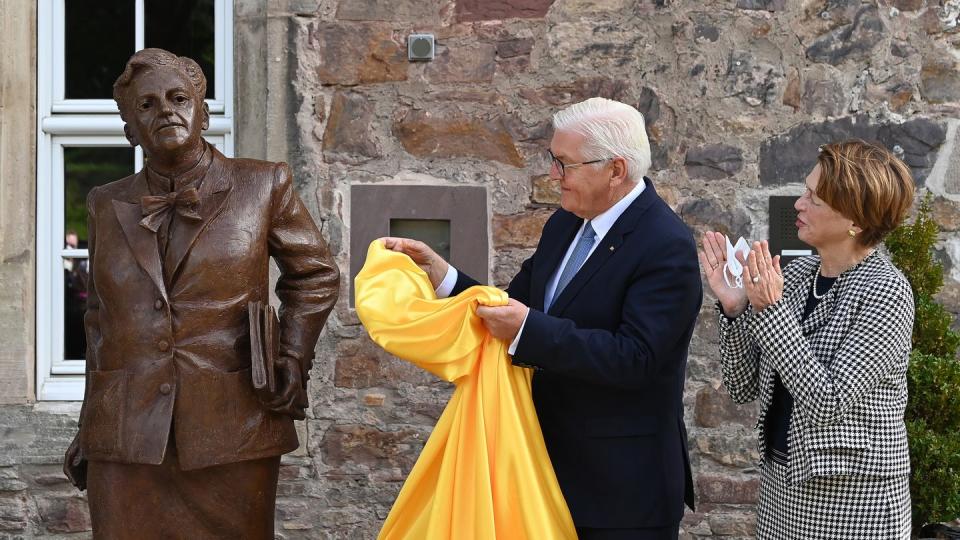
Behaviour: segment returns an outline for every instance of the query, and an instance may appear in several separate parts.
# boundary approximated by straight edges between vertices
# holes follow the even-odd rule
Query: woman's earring
[[[849,229],[848,232],[848,233],[851,238],[855,237],[857,233],[853,229]]]

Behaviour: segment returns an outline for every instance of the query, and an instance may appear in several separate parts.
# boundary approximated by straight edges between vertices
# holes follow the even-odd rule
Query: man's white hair
[[[645,128],[644,116],[636,109],[624,103],[600,97],[595,97],[572,105],[554,114],[553,123],[555,131],[571,131],[585,136],[581,150],[585,161],[621,157],[627,162],[627,178],[634,182],[640,182],[651,166],[651,151]]]

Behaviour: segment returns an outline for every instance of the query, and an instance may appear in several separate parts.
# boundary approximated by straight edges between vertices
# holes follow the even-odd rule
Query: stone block
[[[751,230],[751,220],[749,215],[743,210],[731,202],[726,203],[713,198],[703,198],[701,199],[692,199],[681,203],[678,209],[678,213],[685,223],[699,232],[708,230],[721,232],[735,239],[740,236],[749,237]]]
[[[399,383],[407,383],[417,385],[428,385],[437,380],[434,376],[422,369],[408,362],[395,358],[375,344],[367,336],[352,340],[342,339],[337,344],[337,355],[333,381],[337,388],[355,388],[392,387]]]
[[[888,122],[874,123],[866,114],[827,121],[801,124],[784,133],[766,140],[760,147],[759,172],[761,184],[767,186],[801,183],[814,166],[820,145],[852,138],[877,141],[894,151],[911,167],[915,180],[921,185],[935,162],[937,150],[945,141],[946,129],[942,124],[926,118],[918,118],[899,124]]]
[[[402,429],[395,431],[384,431],[373,426],[361,425],[335,425],[325,434],[321,444],[324,464],[342,471],[371,471],[380,469],[397,468],[407,472],[411,469],[425,440],[419,431],[408,429]]]
[[[366,23],[312,22],[308,27],[308,42],[307,47],[317,53],[318,59],[315,69],[320,83],[330,85],[354,85],[406,80],[409,63],[407,59],[406,46],[395,40],[391,26],[384,23]]]
[[[960,203],[941,197],[937,197],[933,202],[931,207],[933,219],[938,225],[942,231],[954,232],[960,230]]]
[[[757,436],[754,430],[721,430],[698,430],[697,434],[692,437],[692,445],[700,456],[711,460],[716,463],[727,466],[741,468],[748,468],[756,466],[760,457],[757,448]]]
[[[919,10],[925,6],[926,0],[893,0],[891,5],[901,11],[911,12]]]
[[[530,55],[534,44],[534,39],[530,38],[514,38],[509,40],[498,41],[495,45],[496,53],[499,58],[511,58],[523,55]]]
[[[543,226],[548,218],[555,212],[551,209],[537,209],[517,214],[507,215],[494,214],[492,225],[492,235],[495,248],[514,247],[534,248],[539,241]]]
[[[545,16],[548,10],[555,0],[459,0],[456,5],[455,15],[459,22],[467,22],[510,19],[515,18],[540,18]]]
[[[365,21],[382,21],[394,23],[416,23],[424,25],[433,25],[441,23],[441,12],[450,4],[452,0],[350,0],[346,2],[340,2],[336,14],[337,19],[342,20]]]
[[[516,167],[523,167],[524,163],[512,137],[502,120],[483,120],[460,113],[454,113],[446,115],[436,115],[429,112],[410,110],[394,123],[393,132],[408,153],[421,158],[475,158],[499,162]]]
[[[87,504],[83,497],[78,496],[60,497],[42,497],[38,502],[39,511],[41,522],[47,531],[57,533],[72,533],[92,530]]]
[[[551,178],[549,175],[540,175],[532,178],[532,187],[531,202],[537,204],[559,206],[561,194],[560,182]]]
[[[955,62],[949,60],[949,53],[944,52],[942,57],[924,62],[921,72],[921,94],[927,100],[934,103],[939,103],[960,101],[960,73]]]
[[[806,113],[811,115],[836,116],[842,115],[846,108],[847,97],[842,84],[838,79],[836,73],[827,73],[822,77],[807,76],[804,80],[802,98],[803,108]]]
[[[718,513],[709,516],[707,520],[712,534],[721,537],[752,537],[756,534],[757,522],[757,518],[756,513]]]
[[[697,476],[695,480],[697,487],[696,491],[699,496],[699,502],[704,503],[739,504],[757,504],[759,488],[759,479],[755,477],[743,477],[710,473]]]
[[[758,407],[755,402],[750,404],[739,405],[733,401],[725,391],[721,391],[708,384],[703,387],[697,394],[695,408],[696,425],[703,427],[715,428],[731,424],[736,424],[748,427],[754,427],[758,414]]]
[[[693,178],[719,179],[732,176],[741,170],[743,166],[743,160],[742,151],[736,147],[720,144],[713,144],[689,149],[686,154],[685,161],[685,167],[688,175]]]
[[[801,80],[798,72],[795,70],[790,74],[785,87],[782,102],[783,104],[791,107],[795,110],[799,109],[802,103],[801,84]]]
[[[750,106],[768,105],[775,103],[779,95],[778,89],[786,78],[782,65],[778,63],[773,63],[761,57],[757,51],[739,50],[733,50],[728,57],[727,68],[723,83],[723,88],[727,96],[737,96]]]
[[[491,82],[496,72],[496,47],[491,44],[480,43],[469,45],[454,45],[438,48],[438,53],[435,59],[426,65],[425,72],[427,79],[432,83],[470,83]]]
[[[786,9],[787,0],[738,0],[736,8],[750,10],[761,10],[773,12]]]
[[[626,80],[600,76],[579,78],[569,83],[546,86],[538,89],[528,88],[519,89],[519,95],[534,104],[561,107],[582,101],[591,97],[603,97],[629,103],[630,86]]]
[[[0,467],[0,492],[11,492],[22,491],[27,488],[27,484],[20,477],[17,467]]]
[[[28,524],[28,508],[24,496],[19,495],[0,495],[0,532],[20,532],[25,530]]]
[[[323,152],[327,161],[339,161],[356,164],[381,156],[381,152],[372,136],[373,104],[368,97],[356,93],[336,92],[331,103],[330,114],[323,137]]]
[[[868,59],[877,45],[882,41],[887,31],[876,5],[865,5],[856,14],[852,22],[838,27],[819,37],[807,48],[806,55],[811,61],[839,65],[846,61],[861,62]]]

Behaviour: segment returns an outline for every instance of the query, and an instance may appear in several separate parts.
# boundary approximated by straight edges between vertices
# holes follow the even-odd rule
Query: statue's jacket
[[[161,261],[156,234],[141,225],[141,196],[150,195],[144,171],[92,190],[88,197],[90,272],[88,308],[85,320],[87,336],[87,381],[80,423],[80,445],[87,459],[126,463],[161,464],[171,435],[182,469],[187,470],[283,454],[297,448],[298,441],[292,418],[267,411],[256,398],[251,384],[248,301],[269,301],[269,257],[273,256],[282,272],[276,290],[282,305],[280,310],[281,354],[299,360],[306,378],[319,334],[338,296],[339,272],[314,222],[294,189],[290,172],[286,164],[227,158],[212,148],[212,161],[199,186],[198,221],[182,221],[168,240],[166,257]]]

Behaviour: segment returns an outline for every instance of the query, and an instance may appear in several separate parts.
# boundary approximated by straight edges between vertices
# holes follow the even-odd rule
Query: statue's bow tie
[[[195,209],[199,201],[199,195],[196,187],[190,187],[178,192],[171,192],[164,195],[154,196],[142,196],[141,201],[141,209],[143,217],[139,224],[155,233],[170,211],[174,210],[186,219],[197,221],[202,219]]]

